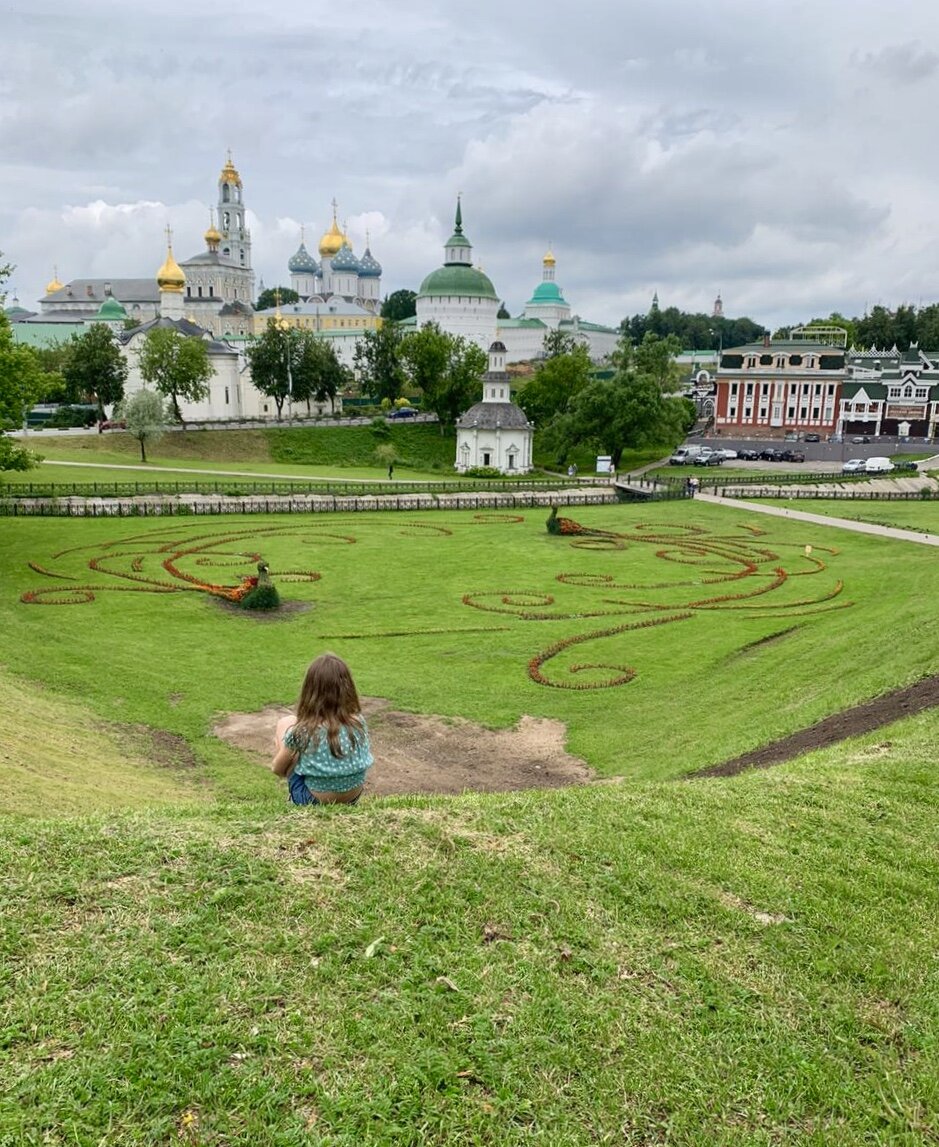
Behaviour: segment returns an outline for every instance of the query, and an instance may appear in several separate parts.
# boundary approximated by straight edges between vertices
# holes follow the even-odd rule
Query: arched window
[[[224,184],[222,190],[222,201],[226,203],[230,202],[230,188],[228,184]]]

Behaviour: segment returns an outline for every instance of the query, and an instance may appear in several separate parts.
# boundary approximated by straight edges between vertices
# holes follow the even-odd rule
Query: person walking
[[[389,463],[388,472],[388,479],[392,481],[394,474],[394,463],[393,461]]]
[[[339,803],[355,804],[361,796],[367,773],[373,762],[367,725],[351,673],[346,663],[333,653],[324,653],[312,662],[306,673],[295,715],[284,717],[278,722],[275,734],[275,754],[271,766],[275,776],[287,779],[289,800],[298,805]]]

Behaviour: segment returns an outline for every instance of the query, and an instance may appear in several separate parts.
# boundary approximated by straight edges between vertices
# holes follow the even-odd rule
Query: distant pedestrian
[[[575,476],[576,470],[574,465],[570,464],[567,471],[568,478],[572,478]]]
[[[394,474],[394,463],[390,461],[388,469],[388,479],[392,481]]]
[[[693,499],[697,492],[700,484],[697,476],[693,476],[688,480],[689,496]]]

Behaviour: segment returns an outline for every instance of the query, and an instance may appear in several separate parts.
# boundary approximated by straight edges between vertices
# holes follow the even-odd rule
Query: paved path
[[[799,510],[795,510],[711,494],[699,492],[697,500],[774,516],[778,516],[819,525],[843,529],[926,545],[939,546],[939,535],[919,532],[865,522],[822,515]]]
[[[263,472],[247,472],[235,470],[208,470],[196,468],[172,467],[137,464],[125,464],[73,461],[43,461],[42,466],[51,466],[82,467],[120,471],[144,471],[156,481],[163,474],[197,474],[207,480],[217,477],[234,477],[280,481],[301,481],[313,483],[345,482],[367,484],[384,483],[393,488],[397,480],[379,477],[371,478],[347,478],[325,477],[308,474],[301,475],[291,474],[275,474]],[[435,483],[442,479],[401,479],[411,484],[423,482]]]

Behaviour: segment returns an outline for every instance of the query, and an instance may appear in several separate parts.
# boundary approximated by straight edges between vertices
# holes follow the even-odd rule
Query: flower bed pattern
[[[805,617],[849,606],[841,579],[794,599],[783,591],[792,578],[823,575],[838,549],[769,543],[763,529],[746,523],[730,533],[714,534],[695,524],[637,523],[624,532],[588,528],[558,515],[555,507],[548,521],[549,532],[575,550],[598,545],[616,562],[615,552],[643,546],[664,566],[681,566],[676,578],[659,577],[643,582],[619,578],[611,572],[567,571],[552,573],[553,587],[478,588],[461,594],[461,605],[493,616],[494,625],[411,628],[319,635],[349,639],[403,638],[426,635],[494,633],[516,628],[514,623],[588,623],[588,627],[555,639],[527,657],[527,677],[534,685],[560,689],[587,690],[620,687],[635,679],[638,670],[625,662],[618,646],[594,658],[582,657],[583,647],[718,611],[734,611],[758,619]],[[204,525],[181,525],[140,533],[90,547],[76,547],[55,553],[49,562],[28,562],[31,571],[57,584],[25,591],[20,600],[27,605],[76,605],[93,603],[100,592],[200,593],[238,604],[259,585],[252,570],[260,560],[264,538],[290,537],[292,546],[355,546],[356,537],[322,525],[294,521],[253,528],[209,531]],[[400,537],[447,540],[458,529],[407,518],[396,531]],[[520,525],[526,520],[518,514],[477,513],[466,525]],[[322,574],[307,568],[273,569],[278,582],[317,582]],[[78,559],[96,578],[88,581],[54,565],[65,558]],[[621,620],[590,629],[600,618]],[[228,572],[229,576],[216,580],[209,571]],[[376,528],[375,520],[362,528]]]

